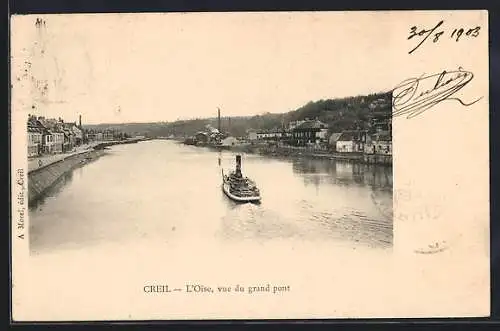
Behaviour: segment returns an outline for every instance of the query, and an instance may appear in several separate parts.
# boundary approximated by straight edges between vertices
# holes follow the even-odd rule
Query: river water
[[[261,205],[233,203],[221,191],[221,171],[218,160],[220,154],[222,166],[226,171],[235,167],[235,154],[228,152],[217,152],[164,140],[152,140],[134,144],[113,146],[100,158],[66,175],[30,211],[30,250],[33,255],[64,250],[93,248],[98,250],[111,242],[133,250],[136,245],[168,243],[177,247],[202,240],[222,246],[244,241],[254,244],[276,240],[296,240],[304,242],[329,242],[351,248],[362,247],[374,250],[386,250],[392,247],[393,230],[392,213],[392,168],[385,166],[371,166],[330,160],[282,159],[246,154],[242,156],[242,172],[257,182],[263,198]]]

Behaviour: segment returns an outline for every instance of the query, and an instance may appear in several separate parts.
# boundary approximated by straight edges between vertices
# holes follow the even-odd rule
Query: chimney
[[[236,155],[236,174],[239,176],[241,176],[241,155]]]
[[[220,113],[220,108],[218,108],[218,129],[219,133],[221,132]]]
[[[82,128],[81,119],[81,113],[79,116],[79,128],[81,129]]]

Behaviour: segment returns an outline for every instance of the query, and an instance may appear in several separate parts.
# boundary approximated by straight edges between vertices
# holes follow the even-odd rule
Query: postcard
[[[490,315],[488,11],[261,12],[13,15],[11,19],[11,170],[12,321],[65,321],[371,318],[446,317],[479,317]]]

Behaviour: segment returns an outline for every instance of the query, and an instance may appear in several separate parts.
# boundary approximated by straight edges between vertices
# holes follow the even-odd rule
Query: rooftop
[[[373,135],[373,139],[377,141],[392,141],[392,139],[391,135],[389,131],[382,131]]]
[[[361,135],[367,131],[355,130],[349,130],[351,131],[346,131],[342,132],[340,136],[337,140],[338,141],[346,141],[361,140]]]
[[[332,133],[332,134],[329,139],[330,142],[332,143],[338,141],[336,140],[340,140],[339,139],[342,134],[343,133]]]
[[[318,120],[308,120],[310,121],[306,121],[297,126],[295,129],[324,129],[328,128],[327,124],[324,123]]]

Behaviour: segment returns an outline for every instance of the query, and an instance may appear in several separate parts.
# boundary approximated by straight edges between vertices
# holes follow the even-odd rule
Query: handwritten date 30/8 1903
[[[409,54],[411,54],[421,46],[428,39],[432,36],[433,43],[437,43],[440,39],[441,36],[445,34],[445,30],[443,28],[444,21],[442,20],[432,28],[420,28],[416,26],[412,26],[409,33],[408,40],[415,39],[419,39],[420,41],[414,48],[409,51]],[[464,38],[474,38],[478,37],[481,27],[476,25],[475,27],[459,28],[454,28],[453,30],[449,29],[449,38],[457,42],[458,42]]]

